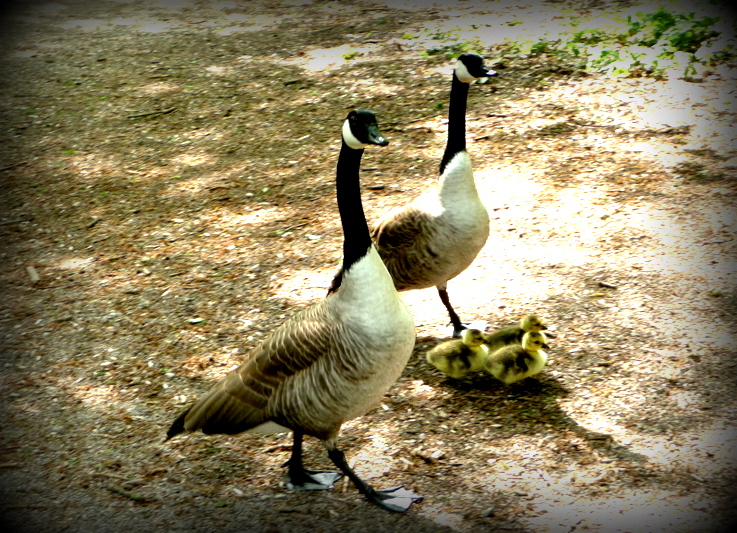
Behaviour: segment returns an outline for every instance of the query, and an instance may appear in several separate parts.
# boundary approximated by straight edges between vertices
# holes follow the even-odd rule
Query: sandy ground
[[[502,39],[550,29],[571,17],[626,8],[623,2],[502,3],[311,2],[111,1],[27,2],[3,15],[0,109],[2,332],[1,518],[5,531],[377,531],[692,532],[730,531],[735,518],[735,169],[735,64],[719,64],[698,80],[613,79],[580,71],[573,63],[543,55],[532,58],[503,52]],[[289,435],[224,437],[195,434],[161,443],[172,418],[291,314],[323,297],[340,262],[341,241],[333,184],[341,120],[353,107],[373,108],[391,145],[365,153],[362,176],[368,221],[433,185],[444,143],[451,60],[427,49],[448,44],[436,35],[481,27],[485,57],[501,75],[470,89],[467,133],[479,191],[492,219],[491,237],[473,265],[448,285],[451,298],[463,320],[488,320],[493,328],[515,323],[524,313],[537,312],[552,328],[550,363],[541,375],[509,388],[482,374],[457,383],[425,363],[424,352],[447,338],[446,314],[434,290],[403,293],[417,324],[417,348],[402,376],[377,409],[345,425],[340,445],[361,475],[380,488],[403,483],[426,498],[402,516],[375,509],[343,481],[332,493],[290,493],[282,486],[283,464],[289,455]],[[319,442],[307,440],[307,462],[318,467],[330,466]]]

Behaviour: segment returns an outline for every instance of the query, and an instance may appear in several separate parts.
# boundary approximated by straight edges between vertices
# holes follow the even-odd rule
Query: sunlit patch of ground
[[[475,263],[448,285],[451,300],[463,320],[488,320],[493,327],[515,324],[524,313],[539,312],[554,333],[545,372],[512,388],[481,374],[462,381],[447,379],[424,361],[425,352],[448,336],[447,315],[434,288],[403,293],[417,325],[417,346],[400,380],[370,413],[345,424],[339,444],[356,470],[380,488],[405,484],[426,498],[405,516],[384,516],[343,480],[331,494],[291,494],[283,489],[283,465],[289,455],[289,435],[227,437],[192,434],[161,444],[167,427],[182,408],[205,391],[296,311],[322,299],[340,263],[342,238],[335,201],[334,177],[341,122],[350,108],[372,106],[392,144],[365,152],[362,178],[364,205],[369,222],[433,185],[445,142],[451,62],[423,48],[448,43],[429,34],[489,24],[488,42],[540,32],[545,11],[518,2],[390,3],[185,1],[92,3],[72,1],[24,11],[3,55],[9,66],[0,108],[5,119],[0,177],[9,179],[2,199],[3,283],[10,295],[2,300],[4,425],[1,491],[12,491],[11,514],[36,531],[62,519],[68,529],[132,528],[137,516],[152,530],[189,520],[214,530],[269,524],[276,530],[327,529],[334,519],[390,532],[400,518],[408,533],[453,529],[457,531],[684,531],[705,529],[724,496],[730,497],[735,442],[733,405],[734,181],[732,67],[719,66],[699,84],[680,80],[618,79],[551,71],[548,57],[510,58],[498,77],[470,89],[467,131],[479,191],[491,217],[491,236]],[[331,467],[321,444],[311,437],[306,444],[308,464]],[[569,15],[547,26],[557,32]]]

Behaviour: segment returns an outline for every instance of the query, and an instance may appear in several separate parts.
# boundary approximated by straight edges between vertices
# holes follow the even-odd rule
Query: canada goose
[[[487,359],[485,370],[501,381],[508,385],[542,372],[547,360],[547,355],[541,348],[548,348],[544,333],[536,331],[528,331],[522,336],[522,345],[514,344],[503,347],[490,353]]]
[[[341,474],[303,469],[302,440],[305,434],[322,440],[330,458],[368,500],[387,510],[402,512],[420,497],[400,487],[383,491],[376,490],[357,476],[335,444],[342,424],[364,414],[377,404],[402,371],[412,352],[415,341],[415,330],[409,310],[400,298],[385,267],[371,241],[360,197],[359,168],[364,149],[369,144],[384,146],[389,143],[380,135],[374,114],[366,109],[349,113],[342,127],[342,144],[337,165],[336,189],[338,206],[344,235],[344,282],[340,291],[296,314],[278,328],[250,353],[246,360],[179,416],[168,431],[167,440],[181,432],[201,430],[205,433],[235,434],[253,430],[293,430],[292,454],[287,464],[287,486],[293,490],[328,490]]]
[[[465,328],[450,303],[447,291],[447,282],[461,273],[471,264],[484,245],[489,234],[489,216],[478,195],[473,176],[471,160],[466,150],[465,117],[470,82],[478,78],[496,76],[496,72],[485,69],[482,56],[467,53],[460,56],[453,73],[450,95],[447,144],[440,164],[440,175],[438,183],[409,204],[390,211],[375,222],[371,230],[371,236],[399,291],[437,287],[440,298],[448,311],[455,338]],[[341,282],[339,272],[329,292],[337,290]]]
[[[426,360],[442,372],[455,379],[460,379],[466,376],[469,372],[483,370],[488,354],[488,349],[483,343],[483,333],[477,329],[464,329],[460,338],[448,341],[437,345],[426,354]]]
[[[521,344],[524,333],[530,331],[542,331],[548,329],[544,322],[537,315],[526,315],[520,321],[519,326],[506,327],[498,330],[486,336],[484,342],[492,352],[504,346],[512,344]]]

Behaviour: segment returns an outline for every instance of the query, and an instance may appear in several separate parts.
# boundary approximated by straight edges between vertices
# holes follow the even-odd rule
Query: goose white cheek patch
[[[456,77],[462,82],[466,83],[470,83],[476,79],[476,78],[469,73],[465,65],[460,61],[456,65],[455,71]]]
[[[343,139],[350,148],[355,149],[364,149],[367,145],[358,140],[355,136],[351,130],[349,120],[345,120],[343,124],[342,131],[342,135]]]

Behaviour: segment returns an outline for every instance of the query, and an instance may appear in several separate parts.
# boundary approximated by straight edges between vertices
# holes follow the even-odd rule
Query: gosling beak
[[[545,343],[544,344],[543,342],[542,347],[546,349],[550,349],[550,346]]]

